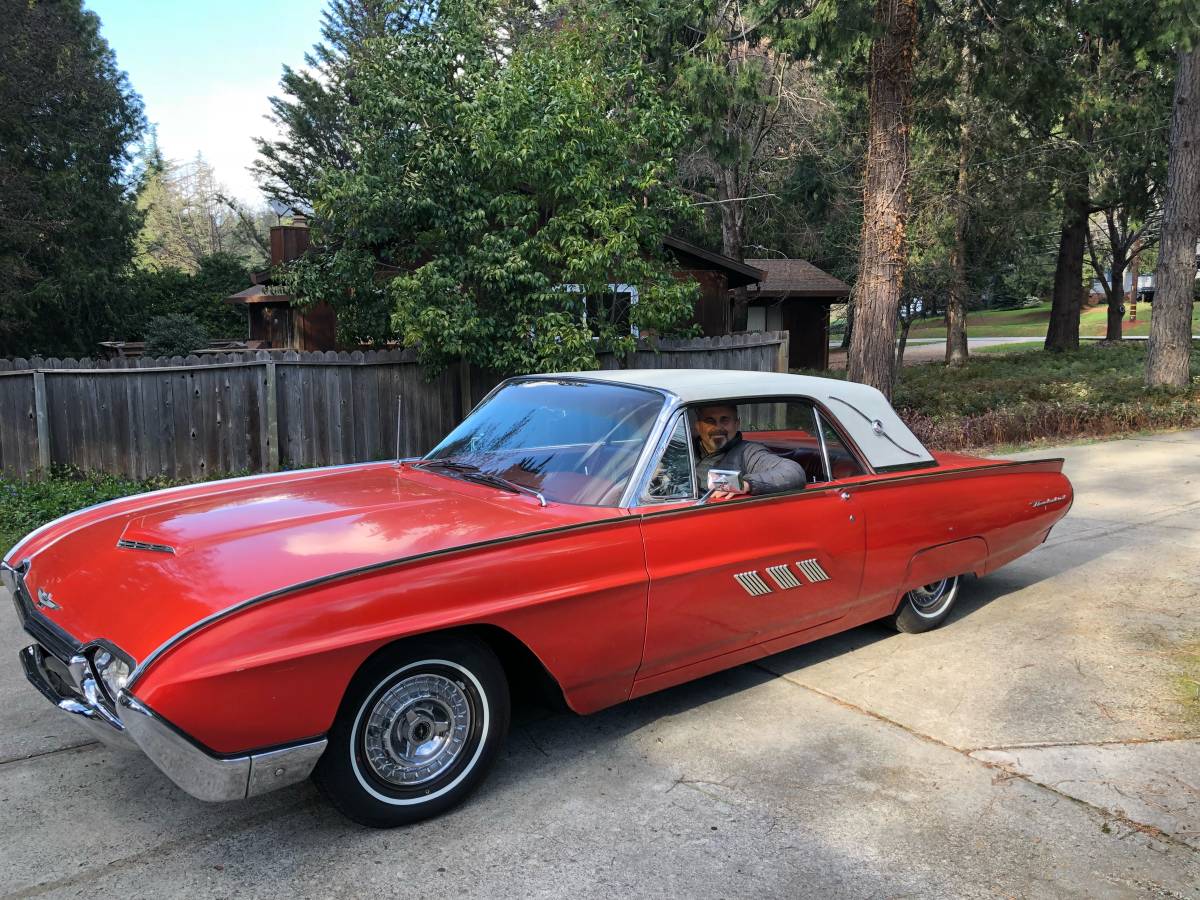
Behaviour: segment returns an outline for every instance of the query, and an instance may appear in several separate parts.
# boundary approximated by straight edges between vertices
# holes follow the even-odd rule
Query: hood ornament
[[[62,607],[55,601],[50,593],[44,589],[39,589],[34,604],[38,609],[50,609],[57,610]]]

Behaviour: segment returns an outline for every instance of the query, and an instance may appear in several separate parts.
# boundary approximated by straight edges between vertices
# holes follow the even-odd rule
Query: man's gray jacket
[[[706,491],[708,474],[711,469],[739,470],[746,487],[752,495],[758,495],[800,489],[806,485],[805,471],[800,464],[776,455],[761,444],[744,440],[739,432],[724,447],[707,455],[697,440],[697,472],[700,491]]]

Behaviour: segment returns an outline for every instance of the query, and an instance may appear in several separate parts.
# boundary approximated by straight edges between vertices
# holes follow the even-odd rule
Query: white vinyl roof
[[[593,380],[652,388],[667,392],[687,404],[710,400],[746,400],[754,398],[797,396],[810,398],[818,402],[833,415],[866,456],[871,466],[876,469],[932,463],[933,459],[895,412],[882,393],[871,387],[858,383],[808,376],[735,370],[680,369],[644,369],[640,370],[609,370],[553,374],[542,377]]]

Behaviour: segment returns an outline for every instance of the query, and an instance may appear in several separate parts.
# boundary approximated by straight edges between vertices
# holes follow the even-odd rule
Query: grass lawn
[[[983,310],[969,313],[967,320],[968,334],[974,337],[1045,337],[1050,314],[1050,302],[1034,307],[1018,310]],[[1080,335],[1090,337],[1104,337],[1107,331],[1107,305],[1083,309],[1080,320]],[[1138,321],[1132,324],[1126,317],[1122,334],[1129,336],[1148,336],[1153,305],[1142,303],[1138,305]],[[910,331],[909,338],[945,338],[945,321],[941,318],[925,320],[914,324]],[[1200,304],[1193,304],[1193,334],[1200,334]]]
[[[995,344],[970,348],[970,355],[982,354],[989,355],[1004,355],[1016,353],[1025,353],[1042,351],[1043,347],[1042,343],[1030,342],[1018,342],[1016,343]]]

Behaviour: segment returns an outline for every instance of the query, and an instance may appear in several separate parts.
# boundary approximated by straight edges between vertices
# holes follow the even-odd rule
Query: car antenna
[[[401,454],[401,437],[403,396],[398,394],[397,403],[396,449],[396,466],[402,465]]]

